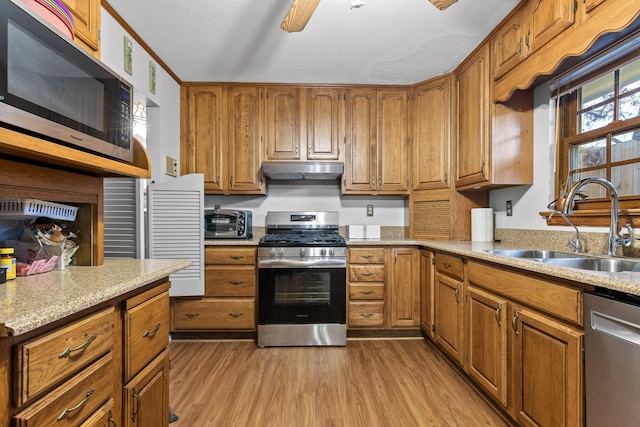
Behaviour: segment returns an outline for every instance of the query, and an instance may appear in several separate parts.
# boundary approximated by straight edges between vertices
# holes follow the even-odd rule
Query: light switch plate
[[[124,36],[124,46],[123,52],[124,50],[123,65],[124,71],[130,75],[132,75],[132,60],[133,48],[132,41],[128,37]]]

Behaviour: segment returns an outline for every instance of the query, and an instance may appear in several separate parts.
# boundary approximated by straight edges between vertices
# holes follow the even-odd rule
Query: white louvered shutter
[[[108,258],[142,258],[143,250],[141,241],[143,229],[139,198],[140,190],[140,180],[135,178],[104,178],[104,256]]]
[[[204,206],[204,176],[200,174],[189,174],[167,183],[149,185],[147,194],[148,202],[148,242],[149,258],[173,258],[188,259],[192,261],[192,265],[171,275],[170,279],[172,283],[170,290],[170,296],[191,296],[204,294],[204,228],[203,224]]]

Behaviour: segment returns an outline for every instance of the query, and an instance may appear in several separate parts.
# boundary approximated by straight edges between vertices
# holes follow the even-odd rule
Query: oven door
[[[282,324],[346,324],[346,268],[310,268],[259,268],[259,325]]]

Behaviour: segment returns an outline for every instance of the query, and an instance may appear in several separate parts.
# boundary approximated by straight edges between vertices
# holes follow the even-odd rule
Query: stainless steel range
[[[268,212],[266,219],[266,234],[260,239],[258,247],[258,346],[346,346],[346,244],[344,238],[338,234],[338,212]]]

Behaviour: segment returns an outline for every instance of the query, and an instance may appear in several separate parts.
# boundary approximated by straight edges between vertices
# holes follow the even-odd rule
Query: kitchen
[[[266,222],[266,213],[284,205],[294,209],[339,210],[341,227],[352,224],[381,225],[382,232],[402,230],[401,236],[407,236],[406,230],[416,226],[414,212],[418,212],[424,200],[412,199],[414,193],[407,199],[391,190],[387,195],[377,190],[360,190],[360,195],[343,194],[339,182],[301,185],[269,182],[267,195],[226,195],[230,190],[213,191],[206,198],[206,207],[217,205],[253,211],[256,229]],[[456,200],[457,195],[437,194],[437,200],[450,200],[463,211],[471,207],[491,206],[496,214],[495,219],[496,237],[505,242],[521,243],[524,234],[534,247],[549,246],[549,235],[559,228],[546,226],[545,218],[537,213],[546,210],[546,204],[555,198],[553,158],[555,148],[551,143],[549,123],[553,120],[548,84],[543,84],[533,91],[532,140],[533,169],[531,173],[534,183],[503,189],[497,186],[488,193],[488,199],[482,199],[482,191],[473,193],[472,199]],[[148,123],[162,123],[162,130],[150,125],[147,130],[149,164],[162,166],[153,168],[151,178],[159,182],[172,180],[163,170],[166,155],[179,160],[182,173],[186,170],[180,143],[180,110],[175,100],[180,99],[180,87],[163,67],[158,66],[156,70],[158,95],[147,93]],[[122,69],[122,40],[127,35],[133,42],[133,70],[144,70],[142,74],[133,73],[134,87],[143,88],[148,86],[146,71],[153,60],[132,35],[126,32],[107,10],[111,7],[103,5],[101,20],[102,37],[100,52],[101,60],[117,70]],[[470,226],[463,219],[463,215],[456,212],[460,217],[453,221],[451,235],[469,241]],[[565,227],[566,232],[559,237],[558,249],[562,250],[573,228]],[[505,84],[500,81],[493,90],[505,98]],[[451,252],[451,247],[433,243],[432,250]],[[591,235],[579,224],[582,239],[589,244]],[[600,238],[609,222],[595,222],[603,227],[595,238]],[[534,54],[524,62],[538,64],[539,57]],[[508,215],[505,203],[512,200],[512,215]],[[367,215],[368,205],[373,205],[373,218]],[[515,85],[509,72],[503,80]],[[556,218],[550,221],[563,226],[562,220]],[[550,274],[563,278],[556,271],[546,270]],[[308,197],[305,188],[313,191],[313,197]],[[637,14],[627,12],[627,21]],[[408,246],[415,240],[401,240]],[[356,175],[346,175],[354,183]],[[514,66],[517,71],[523,68],[523,64]],[[571,280],[574,276],[569,276],[562,279]],[[418,209],[414,208],[413,202],[418,203]],[[597,11],[604,6],[595,6]],[[365,246],[371,242],[359,243]],[[615,14],[616,19],[624,20]],[[407,190],[398,192],[408,194]],[[509,261],[500,261],[509,265]],[[511,267],[523,267],[519,264]],[[129,74],[122,70],[123,75]]]

